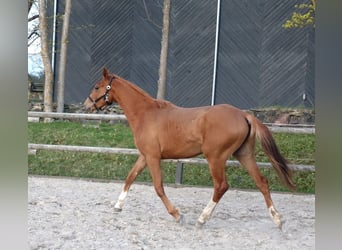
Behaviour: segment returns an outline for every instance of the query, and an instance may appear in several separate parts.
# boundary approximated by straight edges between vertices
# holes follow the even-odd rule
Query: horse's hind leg
[[[120,212],[121,211],[128,193],[129,189],[131,185],[135,180],[136,178],[146,166],[146,161],[144,156],[140,155],[135,164],[131,170],[126,178],[124,187],[114,207],[114,211],[116,212]]]
[[[274,206],[271,197],[268,184],[268,180],[261,173],[256,163],[255,159],[254,154],[250,153],[251,154],[240,154],[234,155],[247,170],[248,172],[255,182],[258,188],[263,195],[269,212],[271,218],[276,225],[281,229],[282,225],[281,216],[277,211]]]
[[[212,198],[202,212],[200,216],[197,221],[197,226],[201,226],[209,220],[217,204],[229,187],[226,177],[225,172],[225,157],[224,159],[220,159],[215,157],[211,158],[211,157],[207,158],[211,175],[213,179],[214,188],[214,192]]]

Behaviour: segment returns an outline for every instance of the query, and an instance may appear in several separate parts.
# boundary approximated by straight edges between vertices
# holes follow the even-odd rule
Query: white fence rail
[[[108,114],[102,114],[82,113],[68,113],[48,112],[43,112],[29,111],[28,113],[28,117],[45,118],[69,119],[80,120],[126,120],[126,116],[125,115],[121,115],[115,114],[116,115]]]
[[[86,152],[103,153],[120,154],[139,155],[139,151],[136,149],[120,148],[98,147],[83,146],[61,145],[40,144],[36,144],[28,143],[28,150],[46,150],[67,151]],[[207,164],[207,160],[199,158],[189,158],[185,159],[172,159],[162,160],[164,161],[177,163],[176,176],[176,184],[182,184],[183,166],[185,163],[194,164]],[[298,171],[315,172],[315,166],[309,165],[298,165],[290,164],[289,167],[293,170]],[[226,166],[233,167],[240,167],[240,163],[237,161],[230,161],[230,160],[226,162]],[[269,163],[261,162],[257,162],[257,165],[261,168],[270,168],[273,166]]]

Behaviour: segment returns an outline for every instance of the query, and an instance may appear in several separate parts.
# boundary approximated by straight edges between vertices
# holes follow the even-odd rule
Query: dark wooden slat
[[[221,9],[216,97],[216,103],[229,103],[244,109],[276,105],[292,107],[302,106],[314,108],[314,30],[310,28],[295,30],[286,30],[281,26],[294,10],[294,5],[303,2],[302,0],[287,1],[277,0],[227,0],[221,2]],[[140,86],[150,94],[156,97],[158,77],[163,0],[129,0],[125,1],[113,0],[84,0],[73,3],[68,49],[65,100],[67,104],[83,102],[91,87],[101,76],[101,71],[103,66]],[[172,1],[171,11],[167,85],[167,99],[178,105],[187,107],[209,105],[211,100],[216,20],[216,1],[199,0],[197,1]],[[64,1],[59,1],[59,14],[64,12]],[[56,74],[58,74],[58,51]],[[60,42],[59,32],[56,43]]]

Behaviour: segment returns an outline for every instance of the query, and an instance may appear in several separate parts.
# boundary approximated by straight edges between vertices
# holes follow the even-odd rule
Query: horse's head
[[[97,82],[86,99],[84,103],[84,105],[86,109],[91,111],[98,110],[105,106],[105,105],[109,105],[116,101],[114,97],[111,92],[112,88],[113,81],[115,80],[115,76],[109,73],[107,69],[104,66],[103,71],[103,76],[101,80]]]

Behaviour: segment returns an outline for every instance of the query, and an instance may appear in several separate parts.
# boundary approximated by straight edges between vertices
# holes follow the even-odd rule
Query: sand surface
[[[180,208],[185,217],[184,224],[177,223],[167,212],[152,186],[139,184],[133,184],[122,213],[114,213],[113,208],[122,188],[123,184],[114,182],[99,182],[64,178],[30,177],[28,179],[28,235],[30,249],[184,249],[281,249],[315,249],[315,195],[307,195],[272,193],[272,197],[276,207],[286,221],[281,232],[275,225],[269,217],[263,197],[259,192],[235,190],[229,190],[221,200],[208,223],[201,228],[195,226],[196,221],[202,210],[208,202],[213,192],[212,188],[186,187],[165,187],[166,193],[171,201]]]

